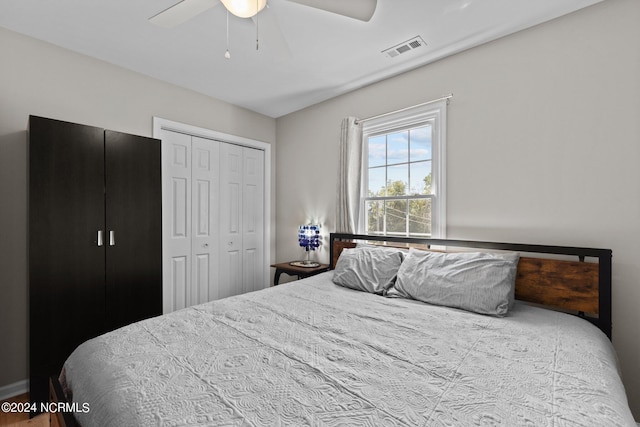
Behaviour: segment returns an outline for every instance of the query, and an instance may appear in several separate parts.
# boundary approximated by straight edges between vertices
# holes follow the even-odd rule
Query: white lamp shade
[[[243,18],[249,18],[255,15],[263,9],[266,5],[267,0],[221,0],[221,1],[228,11],[237,16]]]

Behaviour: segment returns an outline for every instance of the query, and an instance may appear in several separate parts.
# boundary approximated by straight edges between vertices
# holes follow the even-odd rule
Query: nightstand
[[[305,267],[293,266],[289,262],[283,263],[273,264],[270,266],[276,268],[274,279],[274,286],[277,286],[279,284],[280,274],[285,273],[291,276],[295,275],[299,279],[309,277],[329,270],[329,264],[321,264],[316,267]]]

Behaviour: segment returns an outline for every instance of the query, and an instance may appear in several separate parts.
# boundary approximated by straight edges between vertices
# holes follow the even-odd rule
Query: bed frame
[[[504,243],[458,240],[400,237],[335,233],[330,233],[330,265],[333,270],[342,250],[355,247],[357,241],[403,247],[417,247],[428,250],[433,246],[452,248],[458,248],[517,252],[521,254],[517,271],[515,296],[518,300],[577,315],[591,322],[604,332],[608,338],[612,339],[612,266],[612,251],[608,249]],[[566,260],[567,256],[577,258],[577,260]],[[557,258],[546,258],[550,254]]]
[[[577,315],[593,323],[611,339],[612,335],[611,307],[612,251],[607,249],[503,243],[458,240],[397,237],[339,233],[330,233],[330,268],[333,269],[343,249],[355,247],[358,241],[397,247],[416,247],[428,250],[443,251],[432,247],[460,248],[476,250],[520,252],[521,256],[519,260],[516,282],[516,299]],[[74,427],[78,426],[71,413],[61,412],[51,416],[51,426]],[[56,377],[51,377],[50,402],[67,402],[66,398]],[[578,258],[576,260],[565,260],[566,256]],[[548,254],[557,258],[547,258]],[[537,255],[529,257],[522,254]]]
[[[62,408],[59,412],[50,413],[50,426],[53,427],[80,427],[79,426],[71,412],[67,412]],[[64,393],[57,377],[51,376],[49,383],[49,401],[52,403],[60,404],[64,405],[68,403],[67,399]]]

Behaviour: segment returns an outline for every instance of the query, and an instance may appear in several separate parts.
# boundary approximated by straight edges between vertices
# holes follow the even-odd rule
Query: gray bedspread
[[[89,411],[75,415],[83,427],[98,426],[429,426],[636,426],[629,409],[610,341],[591,324],[575,317],[519,304],[504,318],[495,318],[403,299],[393,299],[334,286],[330,272],[306,279],[189,308],[128,326],[81,344],[66,362],[62,377],[63,385],[78,404],[89,403]]]

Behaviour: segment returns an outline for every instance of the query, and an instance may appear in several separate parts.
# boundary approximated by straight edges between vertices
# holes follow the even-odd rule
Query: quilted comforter
[[[393,299],[334,286],[329,273],[247,294],[203,304],[124,327],[84,343],[67,360],[61,378],[65,390],[80,407],[87,402],[89,410],[75,414],[81,426],[348,426],[635,426],[621,382],[611,344],[601,332],[587,322],[572,316],[519,304],[504,318],[495,318],[403,299]]]

